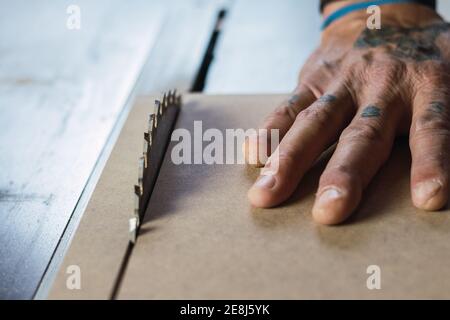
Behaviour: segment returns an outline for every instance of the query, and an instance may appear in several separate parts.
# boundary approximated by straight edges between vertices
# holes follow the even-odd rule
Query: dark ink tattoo
[[[326,94],[322,96],[317,100],[320,102],[325,103],[329,103],[333,102],[337,99],[336,96],[330,94]]]
[[[431,103],[429,109],[430,112],[441,115],[444,113],[445,109],[443,102],[435,101]]]
[[[381,111],[378,107],[374,106],[369,106],[365,108],[361,114],[361,117],[366,118],[371,118],[378,117],[381,115]]]
[[[435,101],[431,102],[425,114],[419,120],[422,125],[424,125],[431,122],[436,121],[442,120],[446,118],[446,110],[443,102]]]
[[[411,59],[418,61],[437,60],[441,58],[441,51],[436,43],[437,39],[441,34],[450,30],[450,24],[446,23],[439,23],[424,27],[406,28],[390,26],[384,26],[380,29],[371,30],[367,28],[363,31],[355,43],[355,48],[364,49],[382,47],[386,49],[389,53],[395,57],[403,59]]]
[[[289,106],[294,106],[299,102],[300,98],[300,96],[295,94],[296,95],[294,95],[290,98],[288,102],[289,104]]]

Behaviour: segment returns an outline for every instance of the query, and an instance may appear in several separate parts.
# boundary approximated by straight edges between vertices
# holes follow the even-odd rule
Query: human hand
[[[250,202],[257,207],[273,207],[288,199],[295,190],[303,176],[326,149],[338,141],[335,151],[321,177],[312,213],[315,220],[323,224],[337,224],[343,222],[358,207],[363,191],[389,156],[396,136],[409,134],[412,158],[411,179],[411,192],[414,205],[419,208],[432,211],[441,209],[447,204],[449,190],[450,124],[450,26],[443,21],[434,10],[415,4],[398,4],[382,6],[382,24],[380,30],[369,30],[366,26],[367,14],[363,11],[353,13],[330,25],[323,33],[320,47],[314,52],[300,73],[299,83],[292,96],[267,117],[261,128],[279,130],[281,140],[276,157],[271,157],[264,169],[266,175],[261,175],[248,194]],[[255,159],[259,137],[252,137],[245,142],[246,157]],[[327,10],[336,10],[337,3]]]

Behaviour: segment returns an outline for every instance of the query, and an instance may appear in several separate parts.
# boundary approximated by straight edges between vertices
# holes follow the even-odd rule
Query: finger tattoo
[[[330,94],[326,94],[324,95],[319,98],[319,102],[325,103],[329,103],[333,102],[337,99],[336,96]]]
[[[292,96],[288,101],[290,107],[292,107],[296,105],[299,101],[300,100],[300,96],[296,94]]]
[[[442,115],[444,113],[445,109],[444,104],[441,102],[435,101],[430,104],[430,106],[429,111],[436,114]]]
[[[446,115],[446,109],[443,102],[435,101],[431,102],[425,114],[420,118],[419,123],[423,125],[437,120],[442,120]]]
[[[376,106],[370,105],[372,106],[368,106],[362,111],[361,116],[363,118],[373,118],[381,116],[381,109]]]

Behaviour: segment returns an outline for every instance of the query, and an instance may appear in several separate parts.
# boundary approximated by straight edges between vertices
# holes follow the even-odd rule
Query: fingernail
[[[270,189],[274,187],[276,182],[275,179],[273,175],[262,175],[257,181],[254,186],[259,188],[266,189]]]
[[[414,191],[415,199],[418,205],[424,205],[431,199],[436,196],[442,187],[442,185],[438,182],[434,180],[429,180],[431,181],[422,182],[415,186]]]
[[[326,206],[331,202],[342,197],[342,192],[335,188],[329,188],[322,192],[318,197],[316,201],[314,206],[316,209],[320,209]]]

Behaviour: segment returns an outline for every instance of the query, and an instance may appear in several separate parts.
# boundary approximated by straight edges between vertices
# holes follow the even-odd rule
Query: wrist
[[[398,3],[384,4],[380,5],[381,24],[385,23],[391,25],[397,25],[403,27],[415,27],[443,21],[436,11],[429,7],[418,3],[406,3]],[[348,29],[349,31],[355,29],[362,30],[367,24],[368,19],[373,14],[367,13],[367,8],[364,8],[348,13],[332,22],[323,32],[328,34],[330,30]],[[324,21],[329,17],[339,10],[352,5],[364,3],[362,0],[342,0],[328,3],[323,9],[323,15]]]

